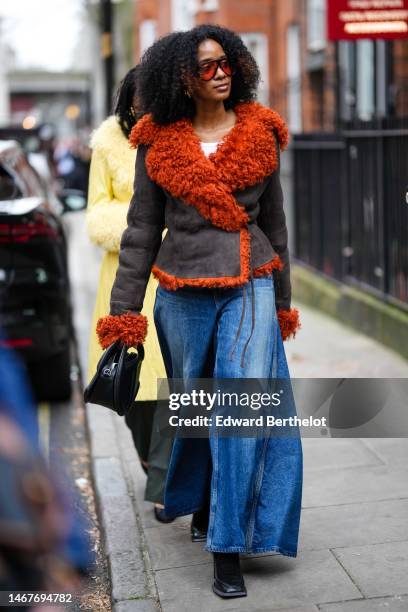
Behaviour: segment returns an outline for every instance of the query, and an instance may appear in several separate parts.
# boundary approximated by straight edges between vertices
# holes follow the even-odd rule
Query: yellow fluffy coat
[[[89,239],[105,251],[101,266],[98,289],[91,327],[88,378],[90,379],[94,373],[102,351],[95,332],[97,319],[109,314],[110,295],[117,269],[121,235],[126,227],[126,217],[133,190],[136,151],[130,147],[119,125],[116,117],[112,116],[105,120],[93,134],[91,141],[92,154],[86,220]],[[152,400],[157,398],[157,378],[165,378],[165,372],[153,320],[153,310],[157,281],[151,276],[148,285],[144,302],[143,314],[147,316],[150,324],[145,347],[146,356],[141,370],[141,384],[137,400]]]

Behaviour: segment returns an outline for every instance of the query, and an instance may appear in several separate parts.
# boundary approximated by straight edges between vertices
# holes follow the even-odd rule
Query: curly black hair
[[[133,106],[134,105],[135,97],[139,97],[139,87],[140,65],[137,65],[129,70],[120,83],[116,93],[114,104],[114,113],[118,118],[119,124],[125,137],[128,138],[132,128],[143,114],[143,112],[139,109],[135,110]]]
[[[239,36],[229,29],[217,25],[205,24],[184,32],[176,32],[160,38],[146,50],[141,60],[139,91],[145,112],[151,113],[155,122],[163,125],[171,123],[183,118],[193,118],[195,114],[195,101],[186,95],[186,88],[198,69],[197,50],[200,43],[207,39],[213,39],[221,45],[234,70],[232,79],[230,96],[223,102],[226,110],[233,108],[239,103],[255,100],[260,74],[256,61]]]

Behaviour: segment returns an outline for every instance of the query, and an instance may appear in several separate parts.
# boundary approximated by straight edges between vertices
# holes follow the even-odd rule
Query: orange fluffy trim
[[[295,337],[297,331],[301,328],[301,324],[299,318],[299,312],[296,308],[292,308],[288,310],[279,309],[277,313],[280,328],[283,341],[287,340],[291,336]]]
[[[273,269],[277,269],[282,272],[284,265],[279,256],[280,255],[276,255],[273,260],[262,265],[257,268],[253,270],[253,276],[256,278],[265,276],[272,273]]]
[[[220,277],[188,278],[183,278],[168,274],[155,265],[152,269],[152,273],[158,280],[161,286],[169,290],[175,290],[186,286],[191,287],[214,288],[219,287],[223,288],[239,286],[245,284],[250,279],[250,236],[248,230],[242,229],[240,233],[240,276]]]
[[[257,107],[257,113],[260,121],[264,123],[270,130],[274,130],[277,134],[280,145],[281,150],[285,150],[289,142],[289,131],[287,125],[281,116],[275,111],[267,107],[262,106],[258,103],[254,103]]]
[[[144,315],[138,314],[133,314],[129,312],[121,315],[109,315],[99,318],[96,329],[100,345],[105,349],[119,339],[127,346],[136,346],[144,343],[147,334],[148,320]]]
[[[139,144],[150,144],[146,157],[146,167],[149,177],[175,197],[196,208],[200,214],[215,226],[228,231],[238,231],[247,225],[249,219],[244,207],[239,204],[232,193],[258,183],[277,170],[278,158],[274,133],[283,149],[288,143],[288,131],[284,121],[276,112],[256,102],[238,104],[234,109],[237,116],[237,122],[219,145],[216,152],[206,157],[201,148],[199,139],[193,128],[191,120],[183,119],[169,125],[159,125],[154,123],[151,115],[145,115],[133,128],[129,138],[131,144],[134,148]]]

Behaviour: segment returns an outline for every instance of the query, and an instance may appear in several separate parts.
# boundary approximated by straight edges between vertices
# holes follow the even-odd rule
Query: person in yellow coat
[[[137,85],[138,65],[129,71],[119,86],[115,107],[115,114],[107,118],[93,133],[90,144],[92,151],[86,219],[87,230],[90,240],[104,250],[92,323],[89,350],[88,381],[94,374],[102,351],[95,330],[97,320],[110,312],[110,296],[118,265],[121,236],[127,225],[126,218],[133,191],[136,151],[129,146],[128,137],[133,126],[141,115],[137,110]],[[141,369],[140,386],[136,402],[125,419],[132,433],[133,440],[143,468],[148,476],[145,495],[146,500],[155,502],[155,517],[162,522],[169,522],[162,511],[162,496],[171,442],[152,433],[157,401],[157,378],[165,378],[166,374],[154,325],[150,325],[148,340],[145,344],[145,358]],[[152,321],[157,282],[152,276],[148,283],[143,313]]]

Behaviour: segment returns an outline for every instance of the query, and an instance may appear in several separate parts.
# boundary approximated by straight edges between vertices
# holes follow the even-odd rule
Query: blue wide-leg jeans
[[[300,517],[303,473],[301,435],[283,436],[226,437],[210,434],[209,439],[175,437],[165,487],[164,501],[166,513],[171,516],[188,515],[204,506],[206,491],[210,488],[210,513],[206,550],[214,552],[256,553],[273,551],[290,556],[296,556]],[[290,377],[276,312],[273,276],[266,276],[241,287],[224,289],[204,289],[184,288],[172,292],[158,286],[154,311],[155,323],[168,377],[184,379],[209,378],[289,379]]]

